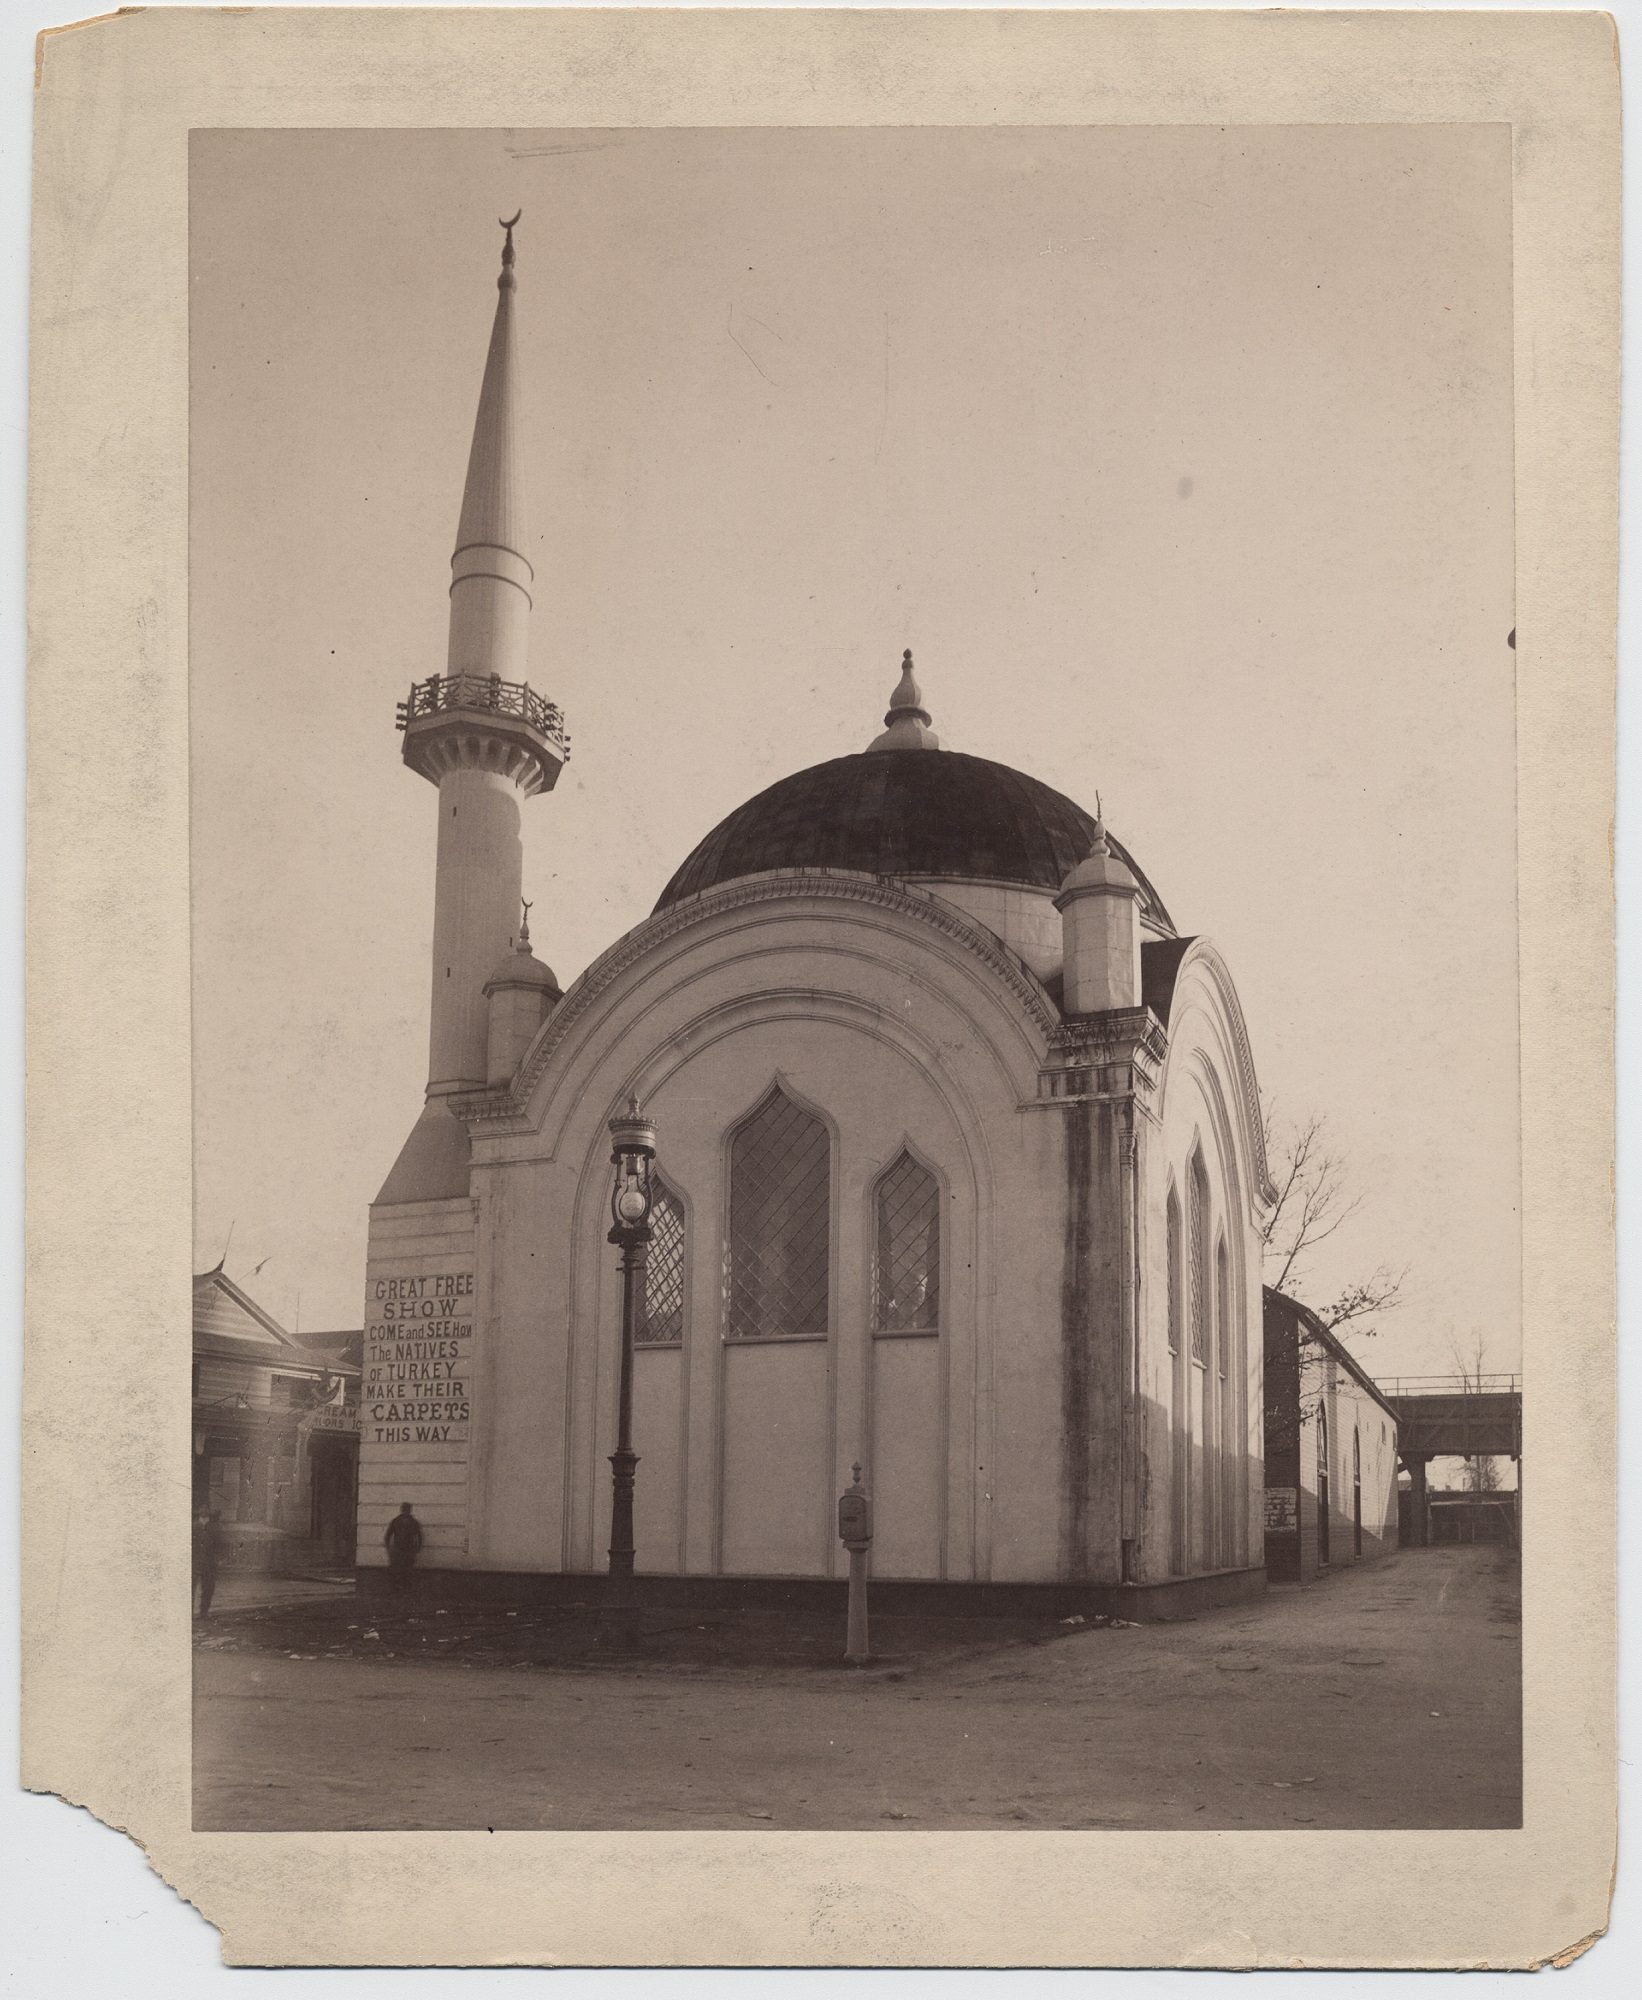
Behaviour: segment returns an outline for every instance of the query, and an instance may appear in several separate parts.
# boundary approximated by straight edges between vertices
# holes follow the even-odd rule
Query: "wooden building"
[[[352,1562],[358,1459],[361,1331],[292,1335],[217,1266],[193,1279],[193,1503],[221,1514],[231,1566],[286,1568]]]

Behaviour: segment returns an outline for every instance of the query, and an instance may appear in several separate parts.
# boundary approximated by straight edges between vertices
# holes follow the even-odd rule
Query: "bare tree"
[[[1398,1306],[1407,1272],[1382,1263],[1370,1273],[1345,1285],[1332,1301],[1308,1300],[1308,1265],[1312,1254],[1358,1212],[1362,1196],[1349,1193],[1346,1163],[1329,1145],[1324,1118],[1314,1113],[1292,1125],[1279,1128],[1272,1104],[1264,1111],[1264,1133],[1268,1167],[1278,1195],[1263,1232],[1263,1259],[1267,1284],[1301,1299],[1330,1332],[1349,1327],[1354,1334],[1370,1337],[1377,1330],[1373,1320]]]
[[[1493,1493],[1502,1490],[1498,1459],[1485,1455],[1472,1455],[1462,1459],[1462,1489],[1479,1494]],[[1451,1350],[1467,1394],[1481,1389],[1484,1372],[1485,1341],[1481,1331],[1475,1331],[1469,1352],[1462,1351],[1458,1339],[1451,1340]]]

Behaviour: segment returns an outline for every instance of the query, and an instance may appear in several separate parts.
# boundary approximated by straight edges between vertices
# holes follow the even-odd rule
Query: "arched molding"
[[[1224,1043],[1183,1042],[1179,1074],[1195,1083],[1204,1115],[1193,1120],[1192,1147],[1206,1160],[1211,1148],[1219,1168],[1219,1186],[1210,1175],[1211,1192],[1218,1197],[1220,1239],[1228,1253],[1232,1321],[1227,1389],[1232,1399],[1233,1448],[1240,1455],[1253,1453],[1248,1431],[1254,1412],[1264,1406],[1259,1394],[1251,1407],[1248,1377],[1251,1352],[1264,1335],[1257,1316],[1250,1318],[1250,1290],[1258,1268],[1258,1224],[1247,1186],[1248,1164],[1240,1148],[1246,1128],[1226,1087],[1236,1074],[1226,1066]],[[1242,1496],[1229,1494],[1233,1559],[1246,1561],[1248,1532]],[[1216,1314],[1218,1310],[1217,1274],[1211,1253],[1210,1276],[1216,1287]],[[1214,1356],[1209,1362],[1217,1392],[1220,1384]],[[1205,1124],[1211,1145],[1204,1146]]]
[[[1170,1022],[1170,1048],[1165,1058],[1160,1098],[1160,1114],[1166,1114],[1171,1075],[1177,1068],[1176,1049],[1190,1046],[1189,1024],[1192,1013],[1200,1013],[1218,1029],[1226,1073],[1236,1084],[1237,1123],[1242,1155],[1248,1164],[1247,1189],[1252,1219],[1258,1227],[1262,1212],[1277,1200],[1266,1159],[1260,1095],[1247,1025],[1230,971],[1219,949],[1208,939],[1199,937],[1192,942],[1183,956],[1176,979]]]
[[[719,1042],[754,1027],[796,1022],[842,1026],[896,1052],[909,1063],[949,1110],[957,1126],[972,1180],[990,1182],[992,1167],[985,1125],[972,1085],[944,1059],[941,1045],[904,1014],[888,1014],[880,1005],[852,994],[795,988],[739,993],[674,1023],[656,1044],[648,1044],[642,1030],[623,1022],[605,1021],[600,1038],[577,1050],[554,1077],[537,1136],[542,1144],[527,1157],[545,1160],[557,1158],[568,1142],[575,1158],[575,1134],[593,1098],[609,1101],[586,1145],[602,1145],[606,1121],[635,1094],[646,1104],[687,1064]],[[826,1120],[831,1114],[788,1083],[790,1094]],[[1017,1103],[1015,1074],[1002,1072],[998,1085]]]
[[[1031,1044],[1027,1060],[1041,1063],[1045,1045],[1061,1024],[1059,1012],[1038,979],[993,936],[935,897],[916,894],[868,877],[819,875],[797,871],[733,884],[652,916],[612,946],[576,980],[543,1024],[509,1086],[453,1097],[452,1106],[476,1134],[530,1128],[529,1110],[544,1076],[608,991],[668,945],[720,919],[755,912],[801,919],[818,905],[881,920],[905,937],[907,925],[938,950],[942,961],[981,979],[995,997],[1001,988]],[[827,948],[807,939],[804,949]],[[727,962],[719,953],[715,968]]]
[[[1164,1212],[1165,1234],[1165,1361],[1168,1389],[1167,1563],[1170,1575],[1188,1574],[1191,1561],[1189,1416],[1190,1346],[1187,1217],[1180,1186],[1171,1164],[1167,1172]]]

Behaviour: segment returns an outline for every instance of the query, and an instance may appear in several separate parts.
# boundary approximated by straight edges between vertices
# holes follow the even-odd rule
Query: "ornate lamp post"
[[[636,1635],[633,1505],[637,1456],[631,1448],[631,1418],[633,1355],[651,1237],[650,1222],[653,1200],[651,1167],[656,1151],[656,1131],[641,1113],[636,1095],[630,1099],[627,1112],[610,1119],[614,1175],[611,1204],[613,1223],[607,1239],[621,1250],[622,1320],[619,1375],[617,1448],[611,1456],[613,1491],[609,1573],[613,1639],[630,1644]]]

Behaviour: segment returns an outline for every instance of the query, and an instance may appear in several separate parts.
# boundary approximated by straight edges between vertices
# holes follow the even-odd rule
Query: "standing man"
[[[208,1616],[213,1598],[222,1541],[221,1517],[218,1511],[202,1507],[196,1512],[192,1539],[194,1584],[199,1594],[199,1615],[202,1619]]]
[[[390,1521],[384,1535],[390,1573],[390,1586],[395,1595],[409,1593],[411,1572],[423,1542],[423,1530],[413,1513],[411,1501],[403,1502],[398,1515]]]

